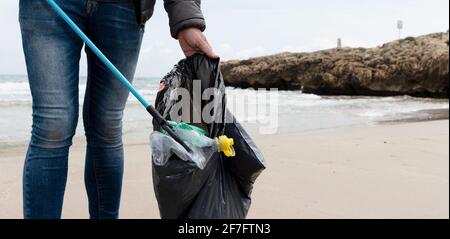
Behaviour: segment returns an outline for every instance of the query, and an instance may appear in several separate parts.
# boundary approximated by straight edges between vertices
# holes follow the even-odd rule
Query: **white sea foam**
[[[355,125],[373,124],[375,122],[387,120],[401,120],[406,115],[410,116],[424,110],[449,109],[449,100],[426,99],[410,97],[349,97],[343,96],[329,97],[303,93],[299,91],[281,91],[277,92],[265,91],[259,92],[249,89],[241,89],[227,88],[227,96],[230,100],[230,103],[243,104],[249,109],[260,107],[258,101],[245,101],[243,97],[252,98],[259,96],[268,99],[277,95],[279,101],[269,101],[267,107],[278,107],[279,124],[280,132],[307,131],[329,128],[348,127]],[[23,141],[29,138],[31,122],[31,95],[26,77],[8,76],[0,76],[0,135],[0,144],[11,141]],[[151,128],[151,121],[136,99],[130,96],[124,122],[126,133],[142,131],[142,127]],[[154,102],[159,86],[159,79],[136,79],[134,85],[149,102]],[[237,118],[245,124],[250,125],[267,120],[264,116],[235,112]],[[80,102],[82,105],[86,84],[84,79],[80,79]],[[77,127],[82,131],[82,126]]]

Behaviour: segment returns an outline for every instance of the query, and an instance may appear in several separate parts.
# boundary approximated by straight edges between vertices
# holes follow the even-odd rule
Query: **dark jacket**
[[[172,37],[177,38],[179,32],[186,28],[190,27],[194,27],[198,28],[203,31],[205,30],[206,26],[204,18],[201,9],[201,0],[164,0],[164,6],[168,14],[171,33]],[[139,23],[143,24],[150,19],[153,14],[156,0],[134,0],[136,6],[136,10],[137,18]]]

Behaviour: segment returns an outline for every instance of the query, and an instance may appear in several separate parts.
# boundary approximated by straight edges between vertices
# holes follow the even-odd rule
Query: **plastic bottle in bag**
[[[212,139],[207,136],[207,132],[200,128],[184,123],[180,123],[169,121],[169,123],[177,135],[188,145],[192,152],[189,152],[164,132],[153,132],[150,139],[151,140],[152,150],[154,161],[157,165],[165,165],[171,156],[175,154],[184,161],[195,163],[200,169],[204,169],[208,161],[215,153],[219,152],[223,153],[227,157],[234,157],[236,154],[233,147],[234,143],[234,140],[224,135]]]

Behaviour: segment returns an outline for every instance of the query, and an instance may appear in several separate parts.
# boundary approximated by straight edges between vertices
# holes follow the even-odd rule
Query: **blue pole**
[[[111,71],[125,87],[127,87],[130,92],[136,97],[145,108],[148,108],[150,105],[137,91],[121,72],[114,66],[111,62],[100,50],[84,33],[71,19],[58,5],[54,0],[47,0],[47,1],[57,14],[64,19],[67,23],[85,43],[97,56]]]

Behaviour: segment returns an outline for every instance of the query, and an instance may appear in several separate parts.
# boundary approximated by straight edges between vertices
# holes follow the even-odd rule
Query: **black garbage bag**
[[[168,120],[188,123],[204,129],[211,138],[224,135],[234,139],[236,156],[228,158],[222,153],[213,153],[211,157],[206,160],[204,169],[200,168],[197,163],[182,157],[174,151],[168,160],[161,161],[153,155],[153,178],[154,188],[159,207],[161,218],[166,219],[242,219],[246,218],[251,202],[251,195],[254,183],[265,167],[265,162],[263,156],[249,135],[226,108],[225,86],[220,69],[220,61],[209,59],[202,55],[195,55],[179,62],[171,72],[165,76],[161,82],[166,86],[158,93],[155,106],[164,118]],[[195,100],[195,92],[205,93],[208,89],[214,93],[200,100]],[[174,94],[180,90],[189,93],[189,99],[181,98]],[[182,105],[188,101],[188,116],[180,114],[184,111],[178,105]],[[205,108],[211,118],[206,120],[201,116]],[[155,132],[162,131],[154,121]],[[177,143],[171,140],[172,145]]]

